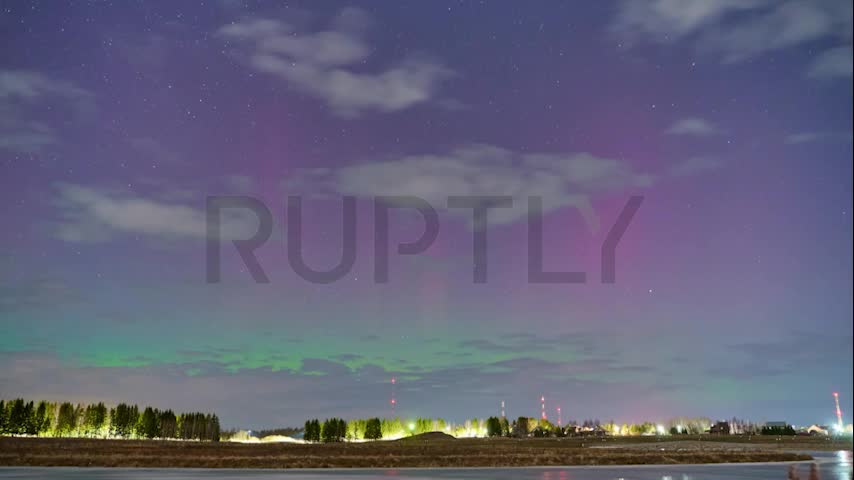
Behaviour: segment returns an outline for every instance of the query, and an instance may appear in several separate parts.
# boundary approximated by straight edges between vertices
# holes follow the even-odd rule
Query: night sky
[[[299,425],[307,418],[390,416],[390,377],[397,377],[398,414],[461,419],[497,415],[503,399],[510,417],[538,415],[541,395],[567,419],[662,420],[679,415],[828,424],[833,420],[832,391],[838,391],[848,424],[852,405],[852,1],[674,0],[611,2],[412,1],[259,3],[225,0],[194,2],[0,2],[0,396],[79,401],[132,402],[182,410],[216,411],[227,428]],[[221,283],[207,284],[205,202],[209,195],[251,195],[264,201],[274,216],[274,235],[256,252],[270,283],[256,284],[231,244],[223,243]],[[340,281],[323,285],[301,279],[286,261],[286,196],[302,195],[305,260],[314,269],[334,267],[342,253],[341,195],[357,196],[357,263]],[[417,195],[439,211],[440,235],[423,255],[397,255],[394,245],[416,240],[424,230],[422,217],[405,209],[391,210],[390,281],[374,284],[374,195]],[[544,268],[587,272],[586,284],[529,284],[527,196],[544,197]],[[617,248],[615,284],[600,282],[600,245],[631,195],[645,198]],[[446,209],[449,195],[510,195],[514,208],[491,210],[488,226],[473,224],[470,209]],[[474,231],[488,233],[488,282],[472,282]],[[227,234],[248,239],[258,223],[248,212],[234,211],[222,221]]]

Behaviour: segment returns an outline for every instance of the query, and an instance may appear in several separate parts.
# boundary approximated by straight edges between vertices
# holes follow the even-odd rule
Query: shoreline
[[[241,470],[247,469],[300,471],[365,470],[394,470],[522,468],[652,468],[670,465],[729,465],[796,464],[822,461],[807,452],[827,451],[832,445],[803,442],[786,446],[785,450],[770,444],[742,445],[735,448],[725,443],[705,442],[700,446],[687,442],[657,442],[646,442],[611,440],[612,448],[598,448],[586,442],[551,439],[460,439],[416,442],[377,442],[353,444],[249,444],[90,439],[22,438],[0,438],[0,467],[34,467],[162,469]],[[850,446],[843,443],[832,450],[850,450]]]
[[[450,471],[486,471],[498,469],[505,470],[604,469],[623,469],[638,468],[649,469],[665,467],[746,467],[782,465],[795,465],[816,463],[821,464],[834,462],[829,458],[812,458],[811,459],[783,461],[751,462],[688,463],[640,464],[588,465],[543,465],[521,466],[482,466],[460,467],[351,467],[315,468],[269,468],[265,467],[251,468],[239,468],[167,467],[114,467],[92,466],[60,466],[0,465],[0,472],[4,469],[72,469],[84,471],[98,470],[113,471],[129,470],[136,471],[152,470],[157,471],[182,470],[193,471],[242,472],[248,470],[256,471],[279,472],[284,471],[298,473],[327,472],[365,472],[390,470],[412,472],[426,472],[439,470]]]

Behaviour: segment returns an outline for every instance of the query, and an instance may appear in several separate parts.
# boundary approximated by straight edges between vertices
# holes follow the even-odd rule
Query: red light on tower
[[[390,401],[391,409],[391,415],[393,419],[395,415],[396,399],[396,377],[391,377],[391,397]]]
[[[838,392],[833,392],[834,399],[836,411],[837,423],[837,427],[840,431],[844,428],[841,409],[839,403],[839,396]]]

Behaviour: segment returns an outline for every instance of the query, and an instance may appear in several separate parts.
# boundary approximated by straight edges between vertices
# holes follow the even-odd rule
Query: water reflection
[[[573,480],[568,471],[564,470],[557,471],[545,470],[541,478],[543,480]]]
[[[852,477],[852,451],[839,451],[836,455],[836,462],[832,465],[833,475],[835,475],[834,480],[850,480]]]
[[[14,479],[35,480],[55,479],[62,480],[243,480],[251,479],[268,480],[386,480],[390,479],[427,480],[731,480],[735,479],[778,480],[786,479],[790,471],[799,480],[815,479],[826,480],[852,480],[852,457],[850,451],[834,452],[816,452],[811,454],[816,458],[816,469],[811,473],[811,462],[789,465],[783,464],[721,465],[681,465],[659,466],[538,468],[496,469],[453,469],[437,470],[415,469],[363,470],[312,470],[294,471],[272,470],[137,469],[81,468],[38,468],[0,467],[0,480]]]
[[[691,465],[616,467],[574,467],[563,469],[538,469],[529,469],[485,471],[428,473],[424,472],[424,476],[408,474],[398,478],[445,479],[492,479],[501,480],[508,479],[559,480],[727,480],[747,478],[754,479],[782,480],[788,478],[794,480],[852,480],[852,454],[849,450],[837,452],[810,452],[817,461],[792,464],[705,465]]]

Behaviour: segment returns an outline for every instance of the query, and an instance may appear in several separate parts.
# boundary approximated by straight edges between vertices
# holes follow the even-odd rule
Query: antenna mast
[[[396,377],[391,377],[391,397],[390,401],[391,411],[391,418],[395,418],[395,409],[397,401],[396,400]]]
[[[841,432],[843,428],[843,421],[842,414],[839,403],[839,396],[838,392],[833,392],[834,399],[836,412],[837,422],[838,427]]]

